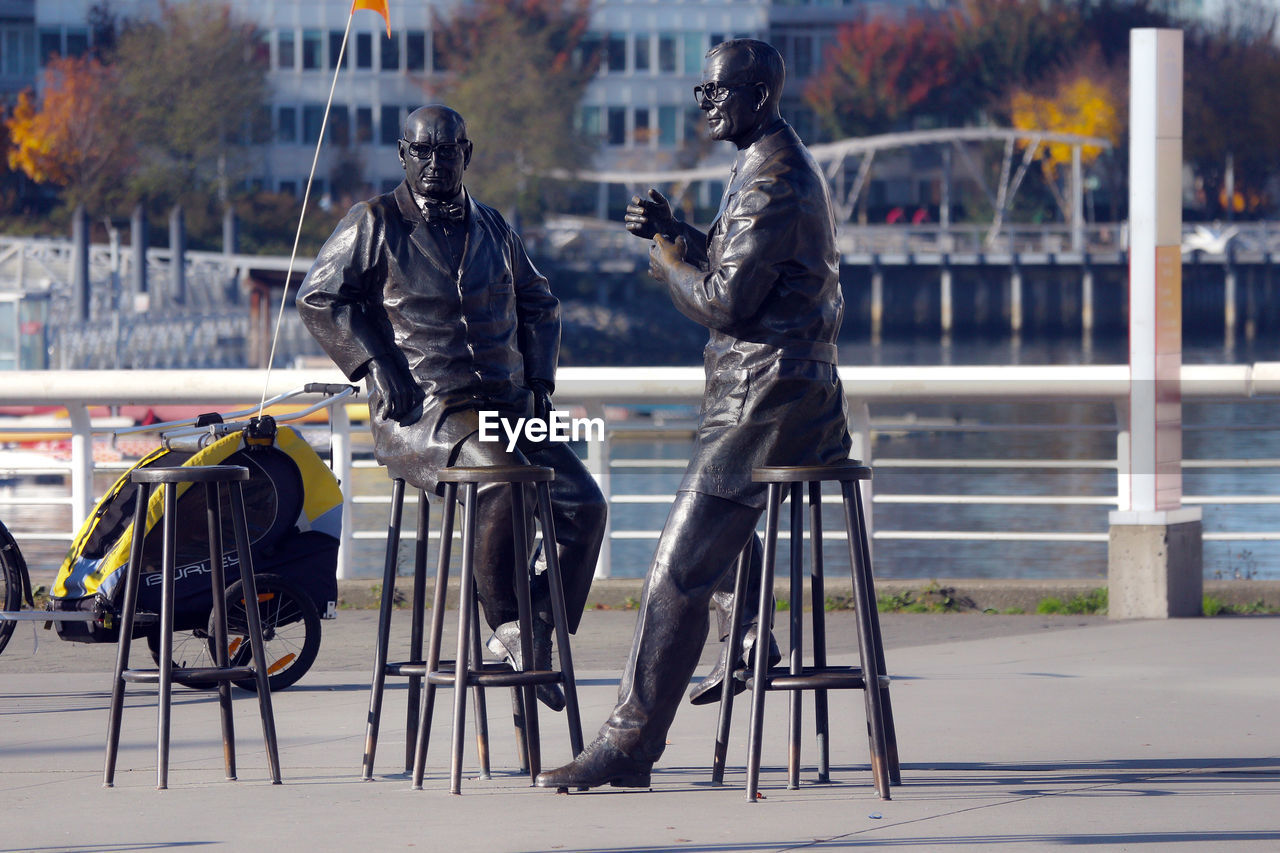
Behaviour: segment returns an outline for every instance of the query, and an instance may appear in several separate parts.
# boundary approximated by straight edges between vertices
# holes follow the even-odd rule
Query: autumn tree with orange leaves
[[[914,119],[943,110],[954,75],[955,47],[940,18],[912,17],[902,23],[878,16],[841,27],[826,55],[823,70],[811,79],[804,96],[828,134],[841,137],[884,133],[909,127]]]
[[[459,5],[451,17],[436,16],[437,50],[449,71],[442,85],[428,93],[461,112],[476,150],[466,181],[480,200],[503,211],[518,210],[524,217],[539,218],[555,201],[553,189],[542,176],[554,169],[574,170],[589,162],[592,143],[575,130],[574,115],[597,64],[588,35],[590,0],[479,0]]]
[[[116,93],[114,70],[89,57],[71,58],[51,58],[43,72],[42,96],[38,100],[30,90],[22,92],[6,124],[10,138],[8,157],[10,168],[20,171],[36,183],[51,183],[64,188],[64,201],[69,207],[82,204],[91,209],[105,209],[119,198],[124,179],[134,160],[129,136],[120,130],[125,121],[122,105]]]

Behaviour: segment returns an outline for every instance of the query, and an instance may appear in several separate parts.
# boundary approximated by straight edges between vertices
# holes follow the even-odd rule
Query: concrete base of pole
[[[1165,524],[1112,524],[1110,528],[1108,560],[1108,612],[1112,619],[1161,619],[1202,615],[1203,585],[1202,522],[1198,519]]]

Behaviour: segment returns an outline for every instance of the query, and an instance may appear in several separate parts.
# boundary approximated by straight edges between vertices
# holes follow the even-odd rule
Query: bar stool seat
[[[897,750],[873,580],[864,507],[858,482],[871,479],[872,469],[853,461],[825,466],[774,466],[753,468],[752,481],[768,484],[763,567],[757,613],[760,634],[771,624],[780,507],[784,485],[790,498],[790,651],[785,664],[769,668],[766,655],[756,655],[750,668],[738,666],[723,683],[712,775],[713,784],[722,784],[734,695],[733,680],[744,681],[753,692],[748,744],[747,801],[756,802],[759,781],[765,694],[770,691],[790,691],[789,789],[799,786],[801,698],[803,691],[814,691],[819,758],[818,782],[830,781],[828,690],[861,689],[864,693],[873,779],[880,798],[890,800],[890,784],[901,784]],[[821,483],[838,482],[841,488],[859,641],[860,666],[832,666],[826,661],[825,600],[822,545]],[[803,564],[804,490],[805,484],[810,512],[812,664],[804,664]],[[739,661],[742,654],[741,628],[748,569],[747,549],[738,559],[727,660]]]
[[[220,491],[225,488],[230,502],[232,525],[246,603],[258,600],[241,483],[249,479],[249,469],[243,466],[215,465],[139,468],[130,473],[130,481],[138,486],[135,501],[133,538],[125,578],[117,656],[110,701],[104,787],[113,787],[126,682],[159,685],[157,756],[157,789],[167,789],[170,737],[171,684],[218,685],[226,777],[230,780],[237,778],[231,704],[231,682],[254,679],[270,773],[274,784],[282,782],[259,608],[246,604],[246,618],[253,663],[250,667],[228,665],[226,594]],[[177,510],[177,491],[180,484],[203,485],[205,492],[216,665],[209,667],[176,667],[172,664]],[[154,487],[163,489],[161,588],[158,667],[154,669],[128,668],[134,625],[139,623],[137,608],[149,498]]]
[[[540,739],[536,693],[536,685],[554,683],[562,685],[572,754],[577,755],[583,748],[580,716],[551,505],[549,484],[556,474],[552,468],[528,465],[445,468],[436,477],[445,489],[436,590],[437,598],[448,584],[451,545],[458,492],[462,488],[463,523],[458,636],[454,661],[440,660],[443,625],[443,605],[433,610],[413,771],[413,788],[421,790],[436,687],[454,686],[454,710],[450,781],[450,793],[460,794],[467,687],[509,686],[518,690],[523,707],[524,736],[522,769],[528,769],[531,785],[540,771]],[[479,662],[479,623],[474,579],[478,489],[481,484],[507,484],[512,507],[515,581],[523,671],[517,671],[505,662]],[[530,486],[535,490],[537,507],[535,519],[542,532],[559,669],[533,670],[533,618],[529,572],[530,547],[525,489]]]

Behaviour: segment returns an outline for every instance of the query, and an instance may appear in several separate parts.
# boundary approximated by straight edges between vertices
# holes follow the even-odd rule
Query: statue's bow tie
[[[425,218],[429,221],[451,221],[455,222],[463,220],[465,213],[464,206],[458,203],[437,201],[428,199],[422,203],[422,208]]]

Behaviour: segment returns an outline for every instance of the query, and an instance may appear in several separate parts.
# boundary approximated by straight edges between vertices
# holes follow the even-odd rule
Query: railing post
[[[354,513],[352,476],[353,469],[350,436],[350,419],[345,406],[340,403],[329,407],[331,438],[332,465],[339,482],[343,500],[340,541],[337,564],[337,578],[342,579],[352,578]]]
[[[611,454],[611,432],[606,421],[602,441],[587,441],[586,467],[599,485],[606,503],[610,510],[607,515],[603,541],[594,576],[596,578],[611,578],[612,499],[610,470]],[[605,419],[603,402],[599,400],[591,400],[584,403],[588,417]]]
[[[865,401],[849,405],[849,425],[851,437],[851,458],[859,460],[863,465],[872,466],[873,458],[869,406]],[[873,530],[873,479],[859,481],[864,507],[864,521],[867,533],[869,550],[872,546]]]
[[[92,510],[94,470],[92,426],[88,408],[84,403],[67,402],[67,406],[71,427],[71,503],[73,535],[80,530]]]

